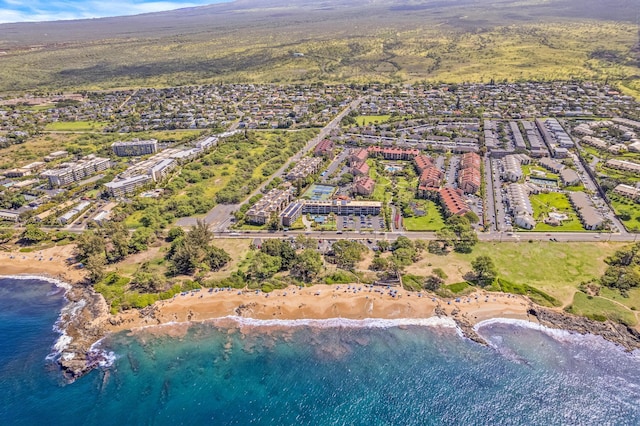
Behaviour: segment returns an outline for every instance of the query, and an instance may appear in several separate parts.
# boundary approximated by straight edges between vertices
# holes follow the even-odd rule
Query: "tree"
[[[38,226],[34,224],[27,224],[25,229],[21,235],[21,240],[27,244],[35,244],[43,241],[48,238],[48,234],[44,231]]]
[[[385,240],[381,240],[377,242],[378,249],[382,252],[386,251],[390,248],[390,244],[389,241]]]
[[[277,273],[281,269],[282,263],[281,258],[269,255],[259,250],[253,257],[250,262],[247,269],[247,276],[253,280],[262,280],[270,278]]]
[[[106,261],[103,255],[101,254],[92,254],[85,260],[84,267],[89,273],[88,279],[89,279],[91,283],[95,283],[99,281],[104,277]]]
[[[132,252],[140,252],[145,250],[148,248],[148,244],[155,240],[155,235],[153,230],[149,228],[142,227],[135,230],[131,237],[129,243],[129,247]]]
[[[281,266],[282,270],[290,269],[296,258],[296,254],[295,250],[289,242],[285,240],[273,239],[266,239],[262,244],[261,251],[271,256],[278,257],[281,259]]]
[[[204,220],[197,220],[196,225],[192,226],[185,239],[185,243],[189,245],[194,245],[203,249],[207,247],[213,238],[213,234],[208,225]]]
[[[195,272],[199,263],[200,249],[195,246],[182,243],[177,244],[174,252],[170,259],[171,261],[170,272],[176,275],[180,274],[189,275]]]
[[[231,256],[223,249],[214,246],[210,246],[207,250],[205,257],[205,261],[213,271],[217,271],[224,267],[231,259]]]
[[[378,255],[376,255],[372,261],[371,266],[370,264],[370,269],[376,271],[384,271],[388,269],[389,265],[389,263],[387,259],[382,257]]]
[[[89,257],[96,255],[102,255],[106,250],[103,238],[92,231],[85,232],[79,236],[76,240],[75,254],[78,259],[85,262]]]
[[[488,256],[483,255],[476,258],[477,259],[472,260],[471,264],[475,277],[475,281],[481,286],[485,286],[491,284],[497,277],[498,273],[494,263],[492,259]]]
[[[337,266],[343,269],[352,270],[354,269],[356,263],[362,260],[362,256],[368,249],[360,243],[355,241],[343,240],[339,240],[333,244],[332,248]]]
[[[307,237],[301,234],[300,234],[296,236],[295,242],[297,247],[299,248],[308,249],[312,249],[316,247],[317,243],[316,239],[315,238]]]
[[[180,237],[184,237],[185,233],[185,231],[180,227],[173,227],[168,231],[167,238],[167,242],[171,242]]]
[[[431,291],[437,291],[441,286],[444,282],[444,280],[438,276],[436,275],[429,275],[425,280],[423,286],[424,289]]]
[[[310,282],[319,274],[323,267],[323,262],[320,253],[313,249],[305,249],[298,255],[291,268],[291,274],[301,279],[306,282]]]

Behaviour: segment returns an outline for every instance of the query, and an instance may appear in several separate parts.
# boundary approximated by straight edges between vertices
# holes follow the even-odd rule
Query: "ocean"
[[[103,340],[98,347],[113,354],[113,364],[94,371],[71,384],[65,383],[54,361],[56,343],[61,338],[54,326],[65,303],[63,290],[46,281],[0,279],[0,425],[96,425],[135,424],[166,425],[470,425],[640,425],[640,353],[628,353],[596,336],[578,336],[567,332],[528,326],[523,322],[493,320],[481,324],[477,331],[491,343],[487,348],[463,338],[447,321],[268,321],[225,319],[189,325],[177,324],[118,334]]]

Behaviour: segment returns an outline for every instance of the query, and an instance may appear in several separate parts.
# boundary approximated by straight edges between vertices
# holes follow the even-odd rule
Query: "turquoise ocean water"
[[[173,425],[425,425],[433,424],[540,425],[568,424],[603,425],[640,425],[640,354],[628,354],[597,337],[576,336],[560,331],[539,330],[507,322],[488,322],[478,329],[492,344],[486,348],[462,338],[451,327],[410,325],[397,322],[350,323],[346,328],[338,322],[297,323],[223,320],[191,325],[172,325],[131,334],[121,333],[103,341],[100,348],[113,352],[115,360],[111,366],[91,373],[72,384],[65,384],[49,354],[60,335],[52,328],[64,304],[63,291],[44,281],[0,279],[0,425],[117,425],[142,424]]]

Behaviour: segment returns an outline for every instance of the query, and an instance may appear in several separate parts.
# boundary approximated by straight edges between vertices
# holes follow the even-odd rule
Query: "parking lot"
[[[383,216],[338,216],[336,222],[338,232],[339,231],[385,231],[385,224]]]

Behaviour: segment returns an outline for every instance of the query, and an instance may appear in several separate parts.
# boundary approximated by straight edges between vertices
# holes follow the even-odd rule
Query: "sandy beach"
[[[67,246],[55,247],[26,253],[14,252],[0,252],[0,276],[23,275],[36,275],[57,278],[72,284],[82,281],[84,278],[85,271],[81,269],[75,269],[66,263],[66,259],[73,256],[74,245],[65,245]]]
[[[112,332],[169,323],[180,323],[235,316],[264,320],[332,319],[339,318],[360,320],[372,318],[387,319],[429,318],[438,315],[445,315],[460,319],[466,319],[471,325],[490,318],[511,318],[535,321],[527,315],[527,307],[531,304],[525,297],[502,294],[487,293],[480,291],[456,300],[444,300],[422,293],[421,297],[417,294],[398,289],[393,297],[387,289],[344,285],[316,285],[306,288],[291,287],[266,294],[254,291],[222,290],[211,292],[207,289],[176,296],[170,300],[160,302],[144,312],[133,311],[122,313],[112,319],[107,327]]]

